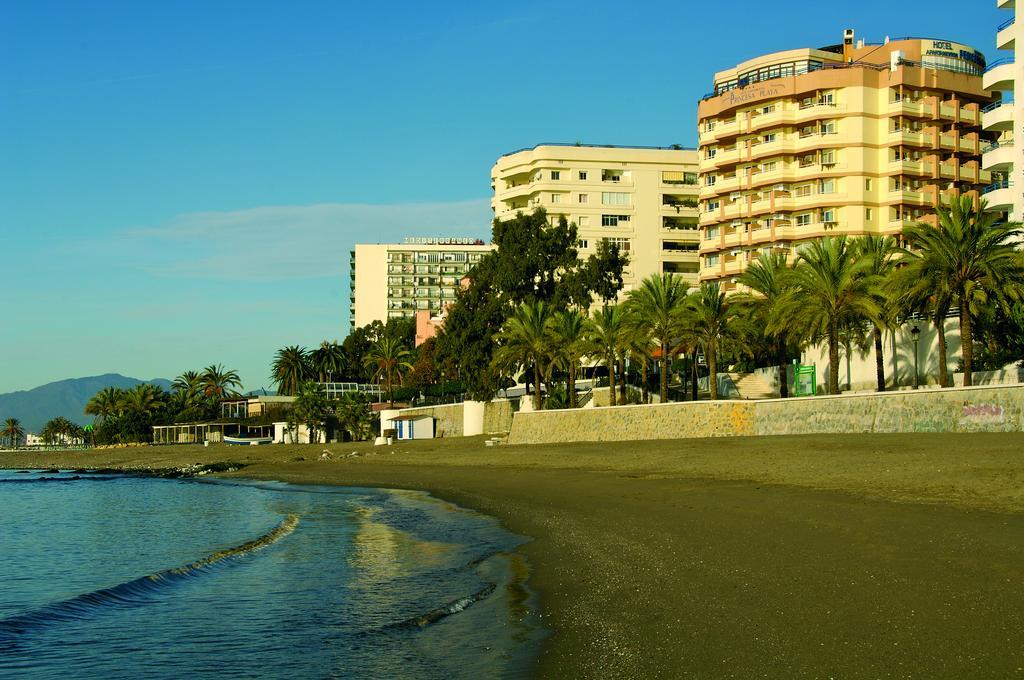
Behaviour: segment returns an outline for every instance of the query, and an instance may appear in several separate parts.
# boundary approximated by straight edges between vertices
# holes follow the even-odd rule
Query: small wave
[[[51,482],[61,482],[66,483],[76,481],[109,481],[119,479],[119,477],[105,476],[98,476],[94,477],[90,476],[84,477],[77,475],[72,476],[56,477],[40,477],[7,479],[0,479],[0,484],[29,484]]]
[[[143,605],[162,589],[209,571],[212,567],[227,560],[240,557],[267,546],[288,535],[295,529],[299,520],[297,515],[290,514],[276,527],[260,537],[237,546],[216,552],[189,564],[151,574],[107,588],[85,593],[63,601],[51,603],[17,615],[0,620],[0,650],[14,646],[18,637],[34,629],[60,622],[88,619],[106,607],[130,607]]]
[[[477,592],[452,601],[447,604],[411,618],[386,626],[384,630],[410,629],[423,628],[447,617],[461,612],[492,594],[496,588],[496,583],[489,583]]]

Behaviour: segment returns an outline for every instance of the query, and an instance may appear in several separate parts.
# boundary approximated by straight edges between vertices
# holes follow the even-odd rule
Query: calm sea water
[[[501,529],[494,520],[416,492],[198,480],[170,480],[81,474],[0,471],[0,676],[136,678],[221,677],[470,678],[527,676],[542,635],[525,582],[525,566],[514,550],[523,540]]]

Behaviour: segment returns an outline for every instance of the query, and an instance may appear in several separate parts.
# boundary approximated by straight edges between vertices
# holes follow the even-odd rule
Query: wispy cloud
[[[349,251],[354,243],[394,242],[406,236],[473,236],[485,239],[489,236],[491,213],[487,199],[456,202],[377,205],[365,204],[321,204],[302,206],[267,206],[235,211],[191,213],[181,215],[164,224],[126,231],[119,240],[126,252],[121,254],[126,260],[145,270],[165,276],[238,280],[312,278],[337,275],[347,270]]]

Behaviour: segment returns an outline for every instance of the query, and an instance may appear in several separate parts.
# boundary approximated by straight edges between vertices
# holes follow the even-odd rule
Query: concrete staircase
[[[730,375],[737,390],[739,399],[761,399],[776,398],[780,395],[773,390],[770,384],[761,377],[753,373],[731,373]]]

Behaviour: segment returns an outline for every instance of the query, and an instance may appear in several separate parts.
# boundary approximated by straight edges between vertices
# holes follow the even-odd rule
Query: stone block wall
[[[840,433],[957,432],[1000,432],[1024,430],[1024,385],[975,387],[943,390],[933,389],[875,394],[864,394],[751,401],[708,401],[520,413],[514,415],[509,444],[560,443],[579,441],[615,441],[763,435]]]

